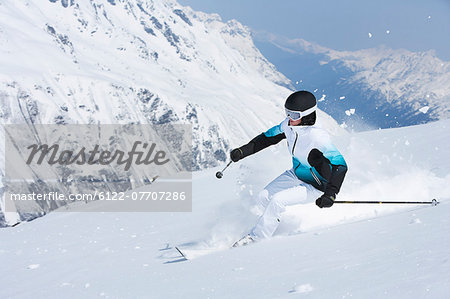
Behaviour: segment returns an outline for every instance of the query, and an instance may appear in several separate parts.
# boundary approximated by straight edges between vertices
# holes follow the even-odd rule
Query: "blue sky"
[[[450,0],[380,0],[376,1],[346,0],[278,0],[229,0],[225,1],[211,0],[178,0],[179,4],[191,6],[195,10],[218,13],[224,21],[235,19],[248,26],[255,31],[265,31],[289,38],[302,38],[336,50],[355,50],[383,45],[394,49],[403,48],[413,51],[419,51],[434,50],[439,58],[446,61],[450,61]]]

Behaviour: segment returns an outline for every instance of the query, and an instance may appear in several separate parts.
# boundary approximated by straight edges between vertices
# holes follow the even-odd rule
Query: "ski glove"
[[[316,205],[321,208],[327,208],[331,207],[334,203],[335,197],[335,195],[330,195],[324,194],[316,200]]]
[[[230,154],[230,157],[233,162],[236,162],[243,158],[243,153],[241,149],[239,148],[235,149],[233,149]]]

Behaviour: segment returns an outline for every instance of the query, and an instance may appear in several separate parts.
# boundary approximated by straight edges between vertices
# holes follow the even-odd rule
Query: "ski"
[[[175,245],[175,249],[179,252],[181,256],[187,260],[188,260],[187,256],[176,246]]]

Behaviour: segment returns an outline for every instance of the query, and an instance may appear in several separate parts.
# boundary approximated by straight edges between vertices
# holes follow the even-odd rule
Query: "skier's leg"
[[[253,229],[250,235],[254,238],[268,238],[272,236],[279,224],[281,213],[285,211],[285,206],[297,204],[307,199],[308,189],[294,174],[293,170],[289,170],[278,177],[267,186],[265,188],[260,194],[259,198],[261,205],[265,205],[265,209],[264,212]],[[290,196],[286,193],[283,197],[282,191],[293,188],[295,187],[295,196]]]
[[[269,204],[273,196],[277,193],[284,190],[297,186],[301,183],[295,175],[292,169],[286,171],[280,175],[267,185],[258,195],[256,199],[256,206],[263,211]]]

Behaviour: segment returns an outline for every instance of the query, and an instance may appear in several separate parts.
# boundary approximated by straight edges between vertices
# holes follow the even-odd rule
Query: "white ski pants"
[[[273,235],[279,224],[281,215],[285,210],[287,206],[293,205],[305,202],[313,201],[322,195],[322,192],[316,189],[311,185],[299,180],[292,169],[286,171],[269,183],[259,194],[256,205],[265,210],[252,230],[250,234],[253,238],[269,238]]]

